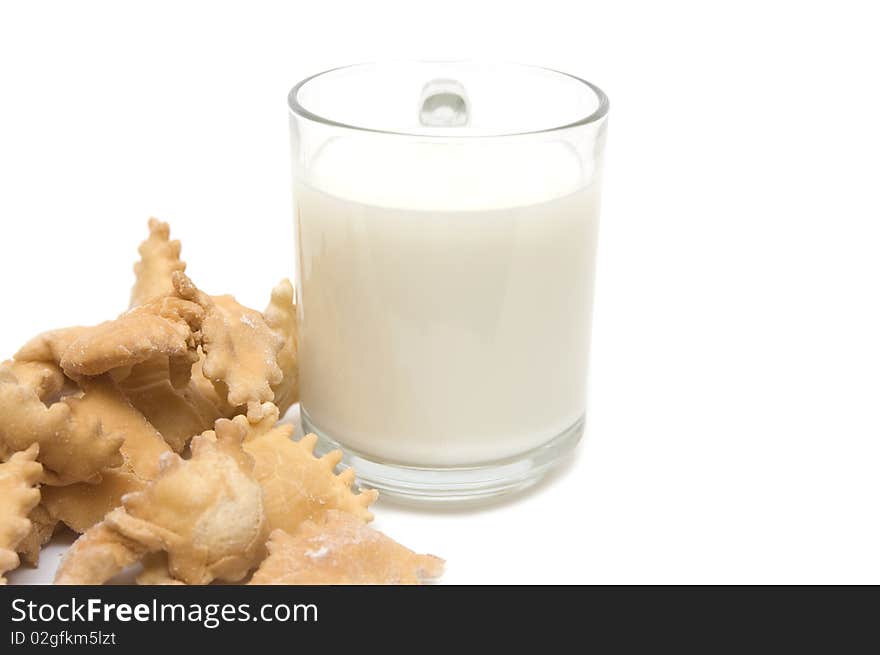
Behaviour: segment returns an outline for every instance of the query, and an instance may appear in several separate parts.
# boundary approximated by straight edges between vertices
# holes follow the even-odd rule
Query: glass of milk
[[[409,501],[477,501],[529,486],[569,455],[583,434],[602,160],[608,102],[601,89],[577,77],[539,67],[473,62],[360,64],[324,72],[300,82],[289,94],[297,250],[301,414],[304,430],[319,435],[319,450],[341,447],[364,484]]]

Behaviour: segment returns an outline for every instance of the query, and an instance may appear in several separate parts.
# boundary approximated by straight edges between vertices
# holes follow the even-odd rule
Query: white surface
[[[734,3],[542,3],[521,10],[516,3],[450,1],[434,7],[419,3],[239,3],[238,10],[196,3],[7,3],[0,10],[0,198],[3,304],[0,351],[10,354],[33,333],[52,326],[101,320],[126,305],[131,263],[149,213],[171,221],[195,279],[212,291],[231,291],[261,307],[276,279],[292,273],[285,97],[289,85],[311,72],[357,60],[486,56],[550,65],[593,79],[611,96],[611,109],[598,275],[588,437],[568,470],[532,493],[482,512],[415,512],[377,506],[378,526],[404,543],[448,558],[447,582],[880,582],[878,506],[880,438],[880,328],[877,177],[880,143],[876,24],[865,3]],[[45,555],[46,580],[58,557]]]

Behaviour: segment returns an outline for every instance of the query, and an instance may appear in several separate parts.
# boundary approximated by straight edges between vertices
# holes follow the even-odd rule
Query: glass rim
[[[607,95],[596,85],[578,76],[548,67],[504,61],[492,62],[472,60],[417,60],[413,61],[382,61],[364,62],[335,67],[316,73],[301,80],[292,87],[288,94],[288,112],[310,121],[333,127],[347,129],[361,132],[442,140],[457,139],[482,139],[527,136],[567,130],[597,122],[607,115],[610,105]],[[547,72],[569,78],[581,84],[595,94],[598,104],[593,112],[574,121],[541,129],[485,134],[427,134],[410,131],[373,128],[341,122],[315,113],[306,108],[299,102],[298,95],[300,90],[311,81],[334,72],[369,66],[391,65],[396,63],[415,64],[451,64],[488,63],[506,66],[514,66]]]

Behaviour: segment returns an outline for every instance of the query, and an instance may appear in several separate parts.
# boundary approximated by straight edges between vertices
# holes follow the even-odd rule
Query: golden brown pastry
[[[291,405],[299,401],[298,360],[298,340],[296,310],[293,285],[285,278],[272,291],[270,303],[263,313],[267,325],[283,339],[283,346],[277,356],[277,362],[282,371],[283,377],[280,383],[272,385],[273,402],[283,417]]]
[[[68,397],[47,406],[40,397],[40,393],[46,391],[46,385],[29,386],[27,377],[18,378],[13,364],[6,362],[0,365],[0,453],[10,453],[27,449],[32,444],[39,443],[39,459],[44,468],[44,481],[49,484],[59,485],[85,481],[99,481],[101,469],[120,465],[123,460],[118,450],[122,442],[122,435],[109,434],[102,429],[100,418],[85,412],[79,399]]]
[[[47,361],[13,361],[4,362],[11,372],[22,385],[33,390],[42,402],[46,403],[59,400],[62,391],[68,382],[61,369],[57,364]]]
[[[131,293],[130,307],[140,306],[158,298],[173,295],[172,274],[176,271],[184,272],[186,264],[180,260],[181,245],[179,241],[169,239],[170,229],[168,224],[151,217],[148,222],[149,236],[139,247],[138,251],[141,257],[134,267],[136,280]]]
[[[129,538],[115,528],[111,521],[115,515],[124,514],[124,509],[118,508],[110,513],[102,522],[95,525],[79,537],[66,552],[57,571],[54,583],[62,585],[94,585],[103,584],[128,566],[135,564],[149,552],[149,548],[141,542]]]
[[[334,451],[319,459],[312,453],[317,439],[311,434],[298,441],[291,440],[293,425],[277,423],[279,410],[267,402],[262,409],[265,419],[252,426],[243,416],[236,417],[232,422],[245,439],[244,450],[254,458],[254,475],[263,488],[265,508],[270,529],[282,529],[293,533],[304,520],[319,520],[327,511],[337,509],[349,513],[363,522],[373,520],[368,508],[376,499],[378,491],[366,490],[356,494],[352,489],[354,472],[351,468],[338,475],[333,471],[341,459],[341,451]]]
[[[198,358],[194,332],[198,329],[203,317],[203,311],[197,304],[172,296],[157,299],[128,311],[117,318],[80,331],[78,337],[64,350],[59,363],[67,376],[75,379],[85,376],[94,376],[120,369],[124,372],[133,366],[160,356],[167,358],[171,383],[177,387],[185,385],[189,379],[192,365]],[[120,380],[124,374],[115,376]]]
[[[419,555],[406,548],[347,513],[333,510],[327,512],[321,522],[306,521],[293,535],[281,530],[274,530],[268,543],[269,555],[255,572],[249,584],[254,585],[417,584],[441,576],[444,564],[443,560],[432,555]]]
[[[71,327],[51,330],[40,334],[29,341],[13,356],[16,361],[30,362],[50,362],[56,364],[60,363],[62,356],[69,346],[79,338],[89,328],[82,326]]]
[[[201,359],[192,365],[190,381],[182,388],[175,388],[171,383],[167,360],[160,357],[132,367],[130,374],[118,383],[119,388],[129,401],[156,429],[175,452],[181,452],[193,436],[211,428],[217,419],[235,414],[215,393],[214,387],[201,374]]]
[[[202,367],[205,377],[215,384],[220,394],[233,407],[246,406],[250,420],[255,421],[261,418],[259,412],[262,403],[273,400],[272,386],[282,382],[283,373],[276,360],[284,345],[284,339],[269,327],[261,313],[243,306],[231,296],[209,296],[197,289],[183,273],[174,273],[173,278],[176,291],[181,297],[198,304],[205,313],[200,325],[200,344],[205,356]]]
[[[19,566],[19,558],[16,551],[21,541],[26,538],[31,528],[28,513],[40,502],[40,493],[37,487],[42,472],[40,464],[36,460],[39,447],[34,443],[28,449],[14,454],[4,463],[0,464],[0,584],[6,584],[3,574]]]
[[[136,578],[137,585],[183,585],[184,583],[172,577],[169,572],[168,557],[166,553],[162,552],[154,552],[144,556],[142,560],[142,571]]]
[[[50,541],[58,524],[57,520],[52,518],[41,503],[34,507],[28,515],[31,527],[28,533],[18,545],[17,550],[22,560],[34,568],[38,565],[40,553],[43,546]],[[42,492],[50,487],[42,487]]]
[[[160,456],[171,450],[163,438],[127,400],[108,376],[82,380],[83,393],[79,401],[82,411],[100,417],[104,428],[125,438],[120,448],[123,460],[121,466],[102,471],[101,481],[94,484],[82,483],[61,487],[48,487],[44,489],[42,503],[52,518],[59,520],[75,531],[81,533],[102,520],[106,513],[121,505],[121,498],[126,494],[143,490],[148,482],[158,476]]]
[[[111,511],[102,522],[91,528],[80,537],[64,558],[56,576],[57,584],[100,584],[148,553],[163,552],[167,554],[170,577],[188,584],[206,584],[216,579],[232,582],[242,579],[263,557],[268,529],[263,507],[262,490],[252,475],[253,461],[242,451],[240,434],[228,420],[217,421],[216,429],[192,439],[192,459],[184,460],[171,452],[161,456],[161,474],[143,491],[123,497],[123,507]]]

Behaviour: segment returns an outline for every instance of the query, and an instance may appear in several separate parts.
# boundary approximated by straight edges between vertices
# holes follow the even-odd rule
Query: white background
[[[0,350],[7,357],[31,335],[46,328],[104,320],[126,307],[131,267],[149,214],[171,222],[193,277],[211,292],[235,292],[241,300],[262,308],[276,279],[293,273],[285,93],[301,77],[336,65],[387,58],[488,58],[536,63],[570,71],[600,84],[611,99],[587,437],[570,467],[529,494],[481,511],[414,512],[379,503],[376,525],[410,547],[446,557],[448,582],[711,583],[880,583],[880,415],[880,229],[880,109],[877,24],[866,3],[494,2],[447,0],[440,2],[167,3],[5,2],[0,11],[0,275],[3,301]],[[21,571],[11,582],[49,580],[57,561],[58,548],[47,553],[41,572]]]

